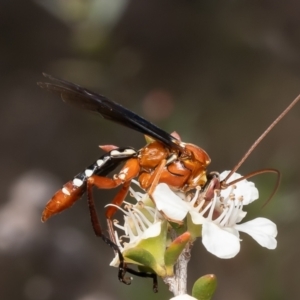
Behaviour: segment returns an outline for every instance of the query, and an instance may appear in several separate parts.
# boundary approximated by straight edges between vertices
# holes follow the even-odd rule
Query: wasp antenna
[[[244,155],[240,161],[238,163],[230,172],[223,181],[224,182],[226,182],[232,175],[232,174],[236,172],[249,156],[258,145],[265,137],[275,126],[297,103],[300,99],[300,95],[298,95],[282,113],[275,119],[272,123],[261,135],[253,144]]]
[[[267,199],[262,206],[263,209],[270,201],[273,197],[277,191],[280,183],[281,177],[281,175],[279,171],[278,170],[278,174],[274,189],[273,190],[271,194]]]
[[[281,177],[281,176],[280,172],[276,169],[268,168],[270,169],[264,169],[255,171],[248,174],[239,178],[228,183],[224,182],[226,181],[224,180],[220,183],[222,188],[224,189],[237,183],[245,179],[248,179],[254,176],[266,173],[273,173],[277,174],[277,178],[275,184],[275,186],[271,194],[265,202],[262,207],[265,207],[267,204],[272,198],[278,189],[280,183]]]

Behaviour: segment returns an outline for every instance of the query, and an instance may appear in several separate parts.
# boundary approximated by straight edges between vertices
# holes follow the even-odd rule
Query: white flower
[[[163,219],[157,209],[152,207],[152,203],[147,194],[143,194],[139,192],[135,192],[131,187],[130,190],[131,193],[138,202],[134,205],[124,201],[123,204],[124,208],[118,207],[117,208],[124,213],[124,225],[121,225],[114,221],[114,226],[125,233],[119,237],[118,233],[119,232],[115,231],[115,240],[117,245],[122,253],[127,250],[138,246],[141,242],[150,238],[157,237],[161,234],[161,228]],[[110,264],[112,266],[119,266],[119,258],[117,254],[113,260]],[[107,206],[115,206],[111,204]]]
[[[182,221],[189,211],[193,224],[202,225],[202,241],[207,250],[220,258],[232,258],[240,251],[240,244],[239,231],[247,233],[262,246],[271,249],[275,249],[277,245],[276,237],[277,233],[277,228],[275,224],[269,220],[264,218],[258,218],[241,224],[237,224],[246,216],[246,212],[242,211],[243,206],[249,204],[258,199],[258,192],[253,183],[244,179],[225,189],[219,190],[214,190],[214,197],[208,202],[203,193],[198,196],[199,191],[196,192],[194,197],[190,199],[172,191],[166,184],[159,184],[154,192],[153,197],[157,206],[158,210],[163,212],[169,219],[177,221]],[[229,182],[243,177],[235,172],[230,178]],[[220,180],[224,179],[230,171],[224,171],[220,176]]]
[[[164,183],[161,183],[156,186],[152,196],[155,202],[155,204],[158,210],[159,211],[163,212],[166,217],[170,220],[177,221],[183,221],[189,211],[190,211],[191,207],[190,203],[187,201],[183,201],[184,195],[180,195],[181,197],[178,196],[178,193],[173,192],[168,185]],[[200,193],[198,191],[197,195]]]

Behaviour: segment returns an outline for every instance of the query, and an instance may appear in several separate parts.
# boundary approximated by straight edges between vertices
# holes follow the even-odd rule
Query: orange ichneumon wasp
[[[90,91],[75,84],[44,74],[44,76],[52,81],[51,83],[38,82],[38,85],[42,88],[60,95],[63,101],[82,108],[99,113],[105,118],[137,131],[151,138],[150,142],[144,147],[139,150],[129,147],[122,148],[110,145],[100,147],[107,152],[106,153],[64,185],[48,202],[42,214],[42,221],[45,221],[52,216],[70,207],[86,193],[87,194],[92,223],[96,235],[100,237],[118,253],[120,262],[119,271],[119,280],[127,284],[131,283],[125,276],[126,272],[143,277],[151,277],[153,281],[153,289],[157,292],[157,281],[156,274],[141,272],[128,268],[117,245],[114,241],[114,236],[112,226],[112,218],[116,211],[116,207],[121,205],[129,190],[131,180],[137,178],[140,185],[151,196],[158,183],[165,183],[175,190],[186,192],[196,188],[201,189],[202,195],[207,202],[212,199],[215,189],[223,189],[241,180],[261,173],[272,172],[277,174],[276,186],[269,199],[273,196],[279,184],[280,172],[274,169],[265,169],[253,172],[235,181],[227,182],[231,176],[243,163],[262,140],[299,100],[299,96],[286,108],[254,143],[236,166],[232,170],[224,180],[220,181],[216,172],[207,173],[207,167],[210,162],[210,157],[203,149],[193,144],[182,142],[178,134],[170,134],[129,110],[99,94]],[[121,188],[106,211],[106,217],[108,225],[110,238],[104,235],[95,210],[92,192],[94,186],[100,189],[111,189],[121,186]],[[123,163],[124,165],[120,171],[111,178],[107,175]]]

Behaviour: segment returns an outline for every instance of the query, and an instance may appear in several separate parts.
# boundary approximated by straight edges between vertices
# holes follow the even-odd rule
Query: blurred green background
[[[63,184],[101,155],[97,145],[111,144],[141,148],[145,143],[142,135],[104,120],[95,115],[64,105],[58,98],[38,88],[35,82],[43,80],[42,71],[69,80],[104,94],[150,120],[169,132],[176,130],[185,142],[191,142],[204,148],[212,158],[211,170],[222,171],[233,167],[255,140],[300,91],[300,3],[296,1],[212,1],[106,0],[66,1],[56,0],[16,1],[1,0],[0,5],[0,108],[1,135],[0,266],[0,299],[50,300],[71,299],[81,300],[116,299],[170,299],[170,295],[163,283],[159,284],[159,294],[152,294],[151,280],[134,278],[131,286],[125,286],[117,281],[117,270],[107,266],[114,256],[111,249],[93,235],[85,199],[78,202],[74,207],[43,224],[40,220],[41,211],[48,200]],[[235,259],[221,260],[206,252],[199,239],[194,247],[189,268],[189,293],[194,281],[203,274],[215,273],[220,281],[214,299],[297,299],[299,294],[300,266],[299,262],[300,202],[299,178],[300,172],[299,152],[300,103],[258,147],[240,170],[242,174],[268,167],[280,169],[283,178],[280,190],[265,208],[261,208],[273,188],[275,175],[261,175],[254,179],[260,190],[261,200],[249,207],[249,219],[259,216],[270,218],[279,226],[278,248],[272,252],[260,247],[250,237],[243,235],[241,251]],[[114,192],[96,191],[99,210],[112,199]]]

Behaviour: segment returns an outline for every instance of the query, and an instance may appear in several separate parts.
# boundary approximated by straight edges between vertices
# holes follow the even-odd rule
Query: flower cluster
[[[233,172],[229,180],[237,182],[225,188],[212,188],[208,197],[208,189],[203,190],[199,189],[185,193],[172,190],[167,184],[162,183],[158,184],[150,198],[147,193],[138,192],[130,188],[131,195],[136,200],[136,204],[124,203],[124,208],[119,208],[124,214],[124,224],[114,223],[115,227],[124,233],[120,236],[115,231],[115,238],[126,262],[145,267],[155,272],[159,277],[173,276],[174,266],[181,252],[188,243],[193,241],[198,237],[202,237],[202,242],[207,251],[220,258],[228,259],[237,255],[240,249],[240,232],[247,233],[262,246],[271,249],[275,249],[277,245],[276,237],[277,233],[276,224],[265,218],[258,218],[241,224],[246,214],[243,208],[259,198],[257,187],[253,183],[245,179],[237,180],[243,176]],[[219,175],[219,183],[228,175],[230,171],[225,171]],[[118,266],[119,260],[117,255],[110,265]],[[170,233],[173,229],[177,233],[174,238]]]
[[[115,239],[121,251],[126,263],[132,263],[149,269],[155,272],[157,275],[162,277],[173,276],[173,267],[186,244],[190,241],[190,235],[187,231],[174,239],[171,239],[168,228],[168,220],[160,213],[155,205],[148,195],[140,192],[137,192],[130,188],[130,192],[137,202],[133,205],[124,201],[124,208],[119,208],[124,214],[124,225],[120,225],[116,220],[114,226],[125,233],[119,237],[117,230],[115,233]],[[110,265],[117,267],[119,266],[119,257],[117,254]]]
[[[258,218],[238,225],[247,214],[243,210],[243,206],[249,204],[258,199],[258,191],[252,182],[243,179],[237,183],[225,189],[214,191],[214,196],[209,202],[203,197],[199,196],[199,190],[195,195],[190,202],[183,198],[181,193],[175,193],[165,184],[159,184],[156,189],[153,195],[157,208],[164,213],[169,218],[173,220],[182,221],[189,213],[193,224],[197,225],[201,225],[199,236],[202,236],[202,240],[203,244],[208,251],[220,258],[226,259],[236,256],[240,249],[240,244],[239,231],[247,233],[262,246],[271,249],[275,249],[277,245],[276,237],[277,233],[277,229],[276,224],[265,218]],[[234,173],[230,178],[231,182],[241,177],[240,174]],[[224,171],[220,176],[220,181],[228,175],[229,171]]]

